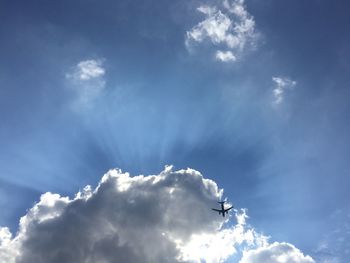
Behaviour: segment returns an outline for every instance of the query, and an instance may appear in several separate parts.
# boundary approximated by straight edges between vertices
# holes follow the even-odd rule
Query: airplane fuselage
[[[224,204],[226,202],[217,202],[220,203],[221,207],[220,211],[219,209],[216,209],[212,208],[212,210],[216,211],[220,214],[219,215],[223,214],[222,215],[224,218],[227,213],[228,215],[228,211],[233,208],[233,206],[229,207],[231,208],[225,209]]]

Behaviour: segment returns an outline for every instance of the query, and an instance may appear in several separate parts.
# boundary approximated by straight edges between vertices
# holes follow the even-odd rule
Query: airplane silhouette
[[[215,212],[219,212],[219,216],[221,213],[224,218],[226,213],[227,215],[228,213],[228,211],[234,207],[232,206],[226,209],[224,207],[224,203],[227,201],[220,201],[217,203],[221,204],[221,210],[212,208],[212,210],[217,211]]]

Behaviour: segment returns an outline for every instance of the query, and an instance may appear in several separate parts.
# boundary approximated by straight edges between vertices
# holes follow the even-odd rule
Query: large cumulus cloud
[[[133,177],[118,170],[112,170],[105,174],[96,188],[87,186],[72,199],[51,193],[44,193],[38,202],[21,218],[18,233],[13,237],[8,228],[0,228],[0,263],[56,263],[61,262],[88,263],[97,262],[101,263],[120,262],[223,262],[240,249],[250,250],[268,246],[267,239],[246,225],[246,214],[244,210],[235,212],[236,224],[232,226],[226,226],[224,219],[209,209],[221,198],[222,192],[212,180],[204,179],[200,173],[192,169],[173,171],[169,166],[158,175]]]

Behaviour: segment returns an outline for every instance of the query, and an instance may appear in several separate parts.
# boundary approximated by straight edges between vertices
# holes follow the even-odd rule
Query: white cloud
[[[16,250],[12,248],[12,235],[10,231],[7,227],[0,227],[0,263],[7,263],[7,262],[11,263],[16,256]]]
[[[234,211],[237,225],[227,226],[224,219],[211,211],[211,207],[221,198],[222,192],[212,180],[204,179],[200,173],[191,169],[174,171],[168,167],[158,175],[131,177],[128,173],[124,173],[119,170],[112,170],[105,174],[95,189],[88,185],[73,198],[63,197],[57,194],[44,193],[39,201],[21,218],[18,233],[13,238],[8,228],[0,228],[0,263],[59,263],[63,262],[86,263],[99,262],[103,263],[120,262],[136,263],[141,262],[197,262],[218,263],[223,262],[243,249],[251,251],[245,252],[243,260],[254,257],[261,250],[254,250],[260,247],[264,249],[269,248],[267,238],[259,234],[246,224],[246,210]],[[280,250],[270,249],[271,253],[280,254]],[[297,261],[309,263],[313,261]]]
[[[264,262],[273,263],[316,263],[310,256],[305,255],[298,249],[292,245],[288,243],[280,243],[276,242],[267,246],[244,252],[243,256],[239,263],[260,263]]]
[[[100,60],[85,60],[87,61],[82,61],[78,63],[72,76],[76,79],[82,80],[83,81],[103,76],[105,74],[105,70],[102,66],[102,61]]]
[[[216,53],[216,59],[217,59],[224,62],[235,61],[236,61],[236,58],[231,51],[224,51],[218,50]]]
[[[103,65],[104,59],[98,59],[96,60],[88,60],[82,61],[72,68],[70,72],[66,74],[66,79],[69,80],[69,87],[73,88],[76,94],[77,98],[74,106],[78,106],[87,105],[93,100],[98,97],[105,88],[106,82],[104,78],[105,72]]]
[[[287,89],[291,89],[294,88],[297,83],[297,82],[285,77],[273,77],[272,79],[275,84],[275,86],[273,90],[274,99],[274,103],[278,105],[278,104],[282,103],[282,102],[284,98],[284,94]]]
[[[253,46],[256,44],[257,34],[255,28],[255,23],[254,18],[245,10],[244,0],[234,0],[232,1],[224,0],[220,6],[209,6],[203,5],[196,9],[207,17],[203,21],[199,23],[186,33],[186,43],[187,47],[191,47],[194,43],[201,43],[209,39],[211,43],[218,47],[223,47],[229,50],[225,52],[225,57],[222,51],[218,50],[217,49],[216,58],[222,61],[236,61],[237,57],[241,56],[244,50],[249,46]]]

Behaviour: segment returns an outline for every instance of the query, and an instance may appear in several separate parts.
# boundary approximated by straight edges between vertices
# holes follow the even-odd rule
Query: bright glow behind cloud
[[[313,259],[309,256],[305,256],[300,250],[296,248],[292,245],[287,243],[280,243],[276,242],[271,245],[259,248],[254,250],[246,251],[243,256],[239,263],[260,263],[264,262],[273,263],[315,263]]]

